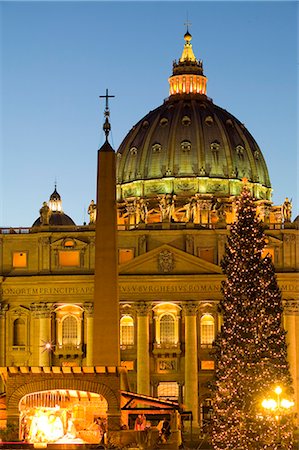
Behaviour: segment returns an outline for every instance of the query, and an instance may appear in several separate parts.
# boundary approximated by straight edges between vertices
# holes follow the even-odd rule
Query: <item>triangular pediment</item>
[[[53,241],[50,245],[52,249],[57,249],[80,250],[88,245],[87,243],[79,239],[71,237],[65,237],[59,239],[54,242]]]
[[[154,275],[189,274],[221,274],[222,272],[220,267],[195,256],[166,244],[163,245],[137,257],[130,261],[119,266],[119,275],[144,275],[149,274]]]

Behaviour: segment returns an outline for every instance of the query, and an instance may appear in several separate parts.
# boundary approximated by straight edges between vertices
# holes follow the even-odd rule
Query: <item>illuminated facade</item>
[[[117,153],[117,213],[118,237],[120,357],[122,367],[126,367],[131,391],[178,401],[193,412],[194,421],[202,426],[209,416],[210,396],[208,384],[213,374],[212,342],[222,323],[216,307],[221,296],[220,287],[223,277],[220,264],[230,223],[235,220],[235,201],[245,177],[256,200],[259,217],[265,222],[268,241],[266,252],[272,255],[285,306],[284,320],[289,348],[289,360],[295,388],[295,405],[299,405],[299,307],[298,298],[299,288],[298,219],[292,222],[288,204],[274,206],[271,201],[271,185],[265,161],[257,143],[238,119],[214,104],[206,94],[206,78],[203,73],[202,62],[195,58],[191,43],[191,36],[187,31],[182,56],[173,66],[173,74],[170,78],[170,96],[162,105],[149,113],[136,124],[125,138]],[[44,201],[39,217],[30,228],[2,229],[0,251],[1,294],[0,313],[0,367],[11,367],[7,372],[39,373],[45,384],[32,384],[32,392],[27,392],[21,397],[20,410],[35,392],[55,391],[51,373],[89,374],[88,367],[93,367],[98,348],[93,341],[94,329],[94,286],[96,217],[92,203],[89,210],[90,225],[76,225],[63,211],[61,199],[55,187],[48,203]],[[82,386],[61,386],[65,390],[80,392],[73,396],[95,395],[99,403],[105,399],[105,391],[94,392],[83,376]],[[3,391],[7,379],[3,370]],[[44,351],[47,343],[51,345],[50,351]],[[108,311],[104,320],[110,321]]]

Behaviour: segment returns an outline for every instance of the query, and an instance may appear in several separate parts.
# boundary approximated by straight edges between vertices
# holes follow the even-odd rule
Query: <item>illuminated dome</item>
[[[50,195],[49,202],[44,202],[42,207],[40,210],[40,217],[33,223],[32,227],[49,226],[74,226],[76,225],[72,219],[68,215],[63,212],[62,207],[62,202],[61,197],[56,188],[56,183],[53,193]]]
[[[202,62],[195,58],[191,43],[192,37],[188,31],[184,37],[185,43],[181,58],[173,63],[173,75],[169,78],[170,94],[162,105],[145,115],[131,130],[120,145],[117,155],[118,159],[117,175],[118,189],[117,194],[119,204],[133,198],[140,198],[150,203],[149,207],[155,208],[155,199],[162,195],[173,195],[178,208],[193,196],[204,199],[219,198],[227,200],[239,194],[242,186],[242,181],[245,177],[253,194],[256,199],[270,202],[272,190],[266,164],[261,151],[253,137],[241,122],[230,113],[216,105],[206,94],[207,79],[204,74]]]

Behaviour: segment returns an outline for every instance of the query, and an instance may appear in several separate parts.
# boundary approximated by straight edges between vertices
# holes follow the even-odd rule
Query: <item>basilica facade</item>
[[[230,225],[236,218],[236,199],[245,182],[256,200],[257,214],[264,223],[267,240],[265,254],[270,254],[275,266],[284,304],[284,326],[287,332],[288,355],[295,393],[295,405],[299,405],[299,284],[298,219],[292,220],[290,201],[276,207],[271,200],[272,189],[266,163],[261,150],[251,134],[237,118],[213,103],[206,93],[207,82],[202,62],[194,56],[190,35],[187,30],[182,56],[173,65],[173,72],[169,79],[170,94],[163,104],[143,117],[126,136],[116,154],[117,164],[116,180],[120,366],[126,368],[128,376],[127,390],[147,396],[176,401],[192,414],[194,423],[203,426],[208,421],[211,410],[209,383],[213,376],[213,341],[221,326],[221,317],[218,311],[223,275],[220,266]],[[48,201],[44,202],[33,225],[28,228],[8,228],[0,230],[0,362],[2,377],[2,390],[5,395],[8,375],[18,372],[38,374],[48,380],[42,385],[33,383],[31,392],[26,391],[27,401],[35,394],[53,392],[50,373],[89,373],[98,350],[94,339],[94,306],[95,232],[98,215],[106,213],[98,210],[94,201],[89,205],[89,224],[76,224],[64,211],[61,198],[56,186]],[[73,402],[92,397],[92,386],[87,383],[74,387]],[[99,391],[97,399],[100,408],[105,409],[105,391]]]

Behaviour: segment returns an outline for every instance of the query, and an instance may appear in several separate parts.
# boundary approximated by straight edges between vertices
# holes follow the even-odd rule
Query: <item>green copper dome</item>
[[[176,205],[188,197],[196,195],[206,198],[218,197],[229,198],[240,193],[242,181],[245,177],[256,199],[269,201],[271,197],[271,186],[266,164],[261,151],[253,137],[240,121],[231,114],[218,106],[205,94],[207,78],[203,75],[202,62],[195,59],[190,41],[192,36],[188,34],[182,56],[173,66],[173,75],[169,78],[170,88],[170,95],[161,106],[145,115],[131,130],[120,145],[117,154],[117,163],[118,203],[136,197],[151,200],[160,195],[167,194],[176,195]]]

